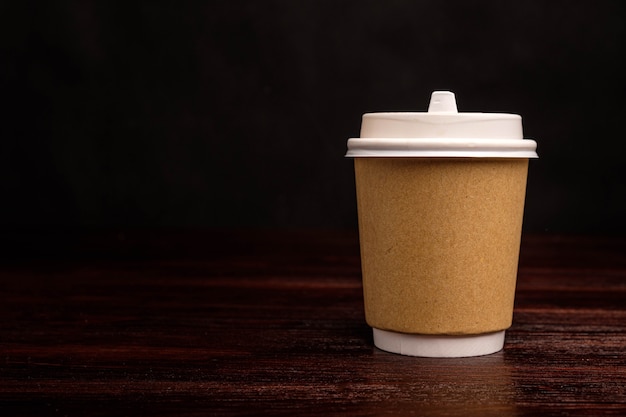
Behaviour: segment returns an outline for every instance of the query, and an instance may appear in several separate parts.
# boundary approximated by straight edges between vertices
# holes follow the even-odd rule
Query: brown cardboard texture
[[[528,159],[462,158],[356,158],[355,165],[365,309],[367,323],[374,328],[406,333],[459,335],[476,334],[503,330],[511,326],[528,166]]]

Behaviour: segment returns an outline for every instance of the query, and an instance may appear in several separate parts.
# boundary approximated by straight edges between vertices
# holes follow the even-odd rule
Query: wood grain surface
[[[482,357],[458,359],[411,358],[382,352],[373,346],[370,330],[364,321],[358,240],[356,232],[318,231],[288,232],[282,231],[126,232],[83,235],[4,234],[0,266],[1,303],[0,308],[0,416],[70,415],[349,415],[353,416],[430,415],[532,416],[626,415],[626,239],[613,237],[523,236],[514,321],[502,352]]]

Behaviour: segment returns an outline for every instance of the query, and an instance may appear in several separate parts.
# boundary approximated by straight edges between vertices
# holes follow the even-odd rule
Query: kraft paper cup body
[[[511,326],[521,233],[528,159],[450,159],[356,158],[355,164],[363,281],[367,324],[379,329],[431,335],[461,335],[497,332]]]
[[[365,312],[367,322],[374,330],[374,343],[383,350],[417,356],[473,356],[491,353],[502,349],[505,329],[511,327],[516,283],[529,158],[533,156],[536,143],[516,137],[501,140],[517,142],[512,147],[486,151],[489,156],[470,156],[472,151],[481,155],[475,144],[484,138],[468,138],[469,148],[464,146],[459,138],[452,138],[453,144],[433,147],[430,138],[408,140],[418,142],[399,146],[406,156],[392,146],[372,146],[367,140],[352,144],[348,155],[354,157]],[[512,125],[520,127],[513,136],[521,136],[521,121],[512,116]],[[444,143],[449,138],[434,138]],[[397,153],[389,157],[389,148]],[[526,148],[520,146],[517,141],[526,143]],[[381,154],[371,152],[377,147]]]

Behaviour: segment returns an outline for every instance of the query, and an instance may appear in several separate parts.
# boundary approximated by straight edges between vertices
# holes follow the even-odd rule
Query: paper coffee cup
[[[535,141],[524,139],[519,115],[487,113],[457,113],[454,95],[449,92],[433,92],[428,113],[372,113],[363,115],[361,138],[349,139],[347,157],[354,157],[366,321],[374,328],[374,345],[386,351],[416,356],[443,357],[478,356],[502,350],[505,330],[511,325],[518,263],[528,164],[528,158],[537,158]]]

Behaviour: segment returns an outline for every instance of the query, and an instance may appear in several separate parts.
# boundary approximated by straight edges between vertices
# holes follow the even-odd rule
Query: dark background
[[[540,159],[531,163],[524,230],[531,232],[626,233],[625,136],[625,1],[263,1],[111,2],[107,1],[0,2],[0,80],[2,109],[0,131],[0,229],[5,231],[152,228],[272,227],[289,228],[356,228],[356,210],[351,160],[345,159],[346,140],[359,134],[361,113],[373,111],[426,110],[431,90],[446,89],[456,92],[460,111],[496,111],[522,114],[526,137],[537,139]]]

